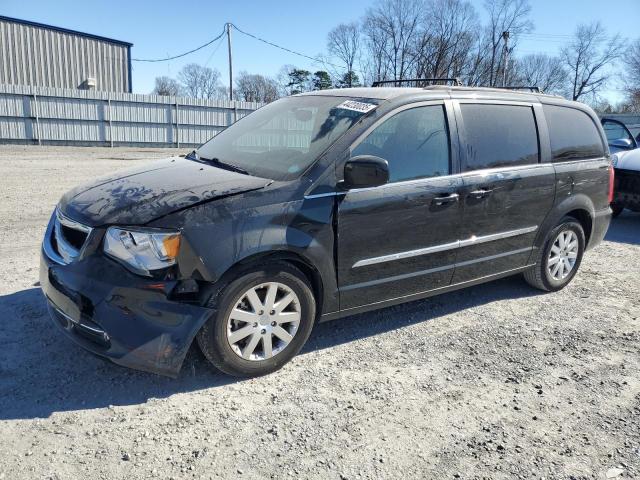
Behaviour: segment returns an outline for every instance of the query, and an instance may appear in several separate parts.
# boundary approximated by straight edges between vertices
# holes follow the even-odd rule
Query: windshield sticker
[[[351,100],[348,100],[336,106],[338,108],[355,111],[362,113],[367,113],[377,107],[377,105],[368,103],[355,101]]]

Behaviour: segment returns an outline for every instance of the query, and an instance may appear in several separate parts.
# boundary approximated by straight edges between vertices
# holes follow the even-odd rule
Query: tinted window
[[[352,156],[361,155],[373,155],[381,157],[387,160],[389,164],[390,182],[394,182],[424,177],[440,176],[449,174],[449,144],[448,133],[443,105],[412,108],[401,112],[393,116],[374,129],[352,152]]]
[[[605,155],[601,139],[596,126],[590,117],[585,113],[577,109],[548,105],[544,105],[543,108],[548,127],[553,160],[559,161],[599,157]]]
[[[461,104],[461,108],[466,138],[466,154],[463,160],[463,171],[514,165],[534,164],[538,162],[538,144],[537,131],[532,108],[527,106],[472,104]]]

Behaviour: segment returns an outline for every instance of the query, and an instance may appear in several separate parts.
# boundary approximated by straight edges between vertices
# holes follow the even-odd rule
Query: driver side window
[[[385,121],[373,130],[352,152],[352,156],[363,155],[374,155],[389,161],[389,182],[396,182],[428,177],[442,176],[450,174],[450,159],[449,136],[443,104],[411,108],[398,113]]]

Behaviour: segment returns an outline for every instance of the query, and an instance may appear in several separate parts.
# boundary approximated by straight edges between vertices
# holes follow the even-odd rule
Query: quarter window
[[[550,139],[553,161],[562,161],[600,157],[604,156],[604,148],[597,128],[590,116],[578,109],[549,105],[542,105],[548,127]]]
[[[463,158],[462,171],[467,171],[506,166],[534,164],[538,162],[539,154],[537,130],[532,108],[528,106],[477,104],[461,104],[461,108],[466,138],[466,154]]]
[[[390,182],[404,181],[419,178],[440,176],[449,174],[450,162],[449,137],[443,105],[434,105],[408,109],[400,112],[385,121],[373,130],[352,152],[352,156],[363,155],[374,155],[388,160],[389,166]]]

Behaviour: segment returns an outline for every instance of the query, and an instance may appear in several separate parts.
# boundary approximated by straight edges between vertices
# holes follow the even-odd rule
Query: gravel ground
[[[145,478],[499,478],[596,479],[640,477],[640,215],[627,212],[613,222],[605,242],[586,256],[579,275],[563,292],[542,295],[516,277],[421,301],[319,325],[303,353],[281,371],[263,378],[240,381],[213,371],[196,349],[192,349],[177,380],[127,370],[105,362],[81,350],[53,330],[37,283],[39,246],[50,211],[64,191],[95,176],[166,154],[170,150],[24,147],[0,147],[0,453],[0,479]]]

